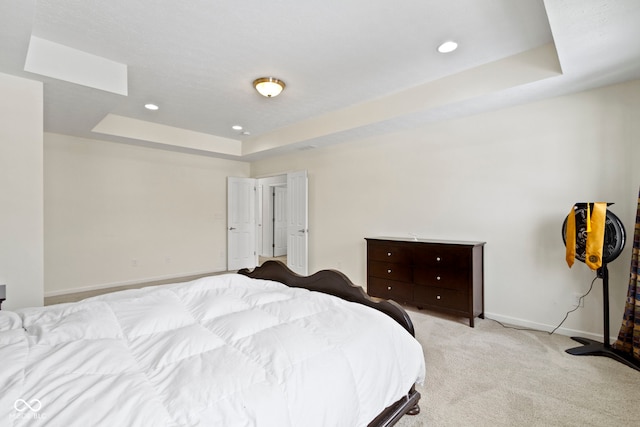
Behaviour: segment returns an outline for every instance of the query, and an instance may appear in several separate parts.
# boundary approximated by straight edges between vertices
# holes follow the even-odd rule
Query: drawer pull
[[[391,273],[392,271],[393,270],[389,269],[388,268],[387,273]]]
[[[440,294],[439,296],[438,294],[436,297],[437,300],[440,300],[441,298]]]
[[[388,290],[392,290],[392,287],[390,286],[387,287]]]
[[[441,261],[441,258],[440,257],[436,257],[436,261],[439,261],[437,262]]]
[[[440,275],[439,277],[438,275],[436,278],[437,281],[440,281],[441,279]]]
[[[389,252],[388,251],[387,256],[391,256],[392,254],[393,253]]]

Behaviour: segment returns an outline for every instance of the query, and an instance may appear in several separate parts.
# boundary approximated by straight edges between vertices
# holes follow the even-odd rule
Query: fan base
[[[606,345],[597,341],[580,337],[570,337],[574,340],[584,345],[583,346],[567,349],[566,352],[573,355],[589,355],[609,357],[634,369],[640,371],[640,360],[635,359],[613,348],[609,345]]]

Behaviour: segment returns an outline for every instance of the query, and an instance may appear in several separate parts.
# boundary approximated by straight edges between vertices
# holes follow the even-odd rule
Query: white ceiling
[[[44,131],[95,139],[128,143],[249,161],[286,151],[337,143],[354,138],[391,132],[426,123],[453,118],[548,97],[640,78],[640,0],[329,0],[313,2],[294,0],[191,0],[0,0],[0,72],[44,82]],[[68,47],[82,56],[127,66],[126,95],[88,87],[92,82],[73,83],[61,77],[73,72],[94,78],[100,72],[87,72],[82,61],[60,60],[60,53],[50,56],[61,73],[54,78],[24,69],[32,38]],[[261,98],[251,85],[254,78],[272,76],[284,80],[288,86],[278,98]],[[437,45],[448,39],[459,43],[458,51],[445,55],[436,52]],[[144,109],[144,103],[155,102],[161,109],[154,112]],[[46,53],[36,52],[33,41],[31,55],[46,62]],[[242,135],[230,127],[239,123],[251,135]]]

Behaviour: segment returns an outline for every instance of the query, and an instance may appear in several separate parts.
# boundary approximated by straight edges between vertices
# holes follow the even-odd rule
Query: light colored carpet
[[[427,371],[425,385],[417,387],[422,396],[420,403],[421,413],[416,416],[405,415],[396,426],[401,427],[534,426],[640,426],[640,372],[609,358],[597,356],[575,356],[567,354],[564,350],[581,345],[568,337],[554,334],[506,329],[497,323],[487,319],[476,319],[476,328],[467,327],[465,320],[405,307],[414,323],[417,338],[424,348]]]

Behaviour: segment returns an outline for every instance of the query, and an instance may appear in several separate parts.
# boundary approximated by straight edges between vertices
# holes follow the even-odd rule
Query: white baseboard
[[[119,282],[105,283],[94,285],[58,290],[54,291],[44,292],[44,297],[51,297],[72,294],[81,292],[92,291],[110,288],[141,284],[152,282],[177,279],[186,277],[210,274],[214,274],[226,272],[226,270],[208,270],[206,271],[194,272],[160,276],[123,281]]]
[[[485,318],[498,321],[507,325],[520,327],[551,332],[557,325],[551,325],[533,322],[523,319],[500,315],[500,314],[485,312]],[[565,336],[576,336],[590,339],[602,342],[604,336],[588,332],[561,327],[553,333]],[[610,342],[612,343],[616,341],[617,337],[610,337]]]

